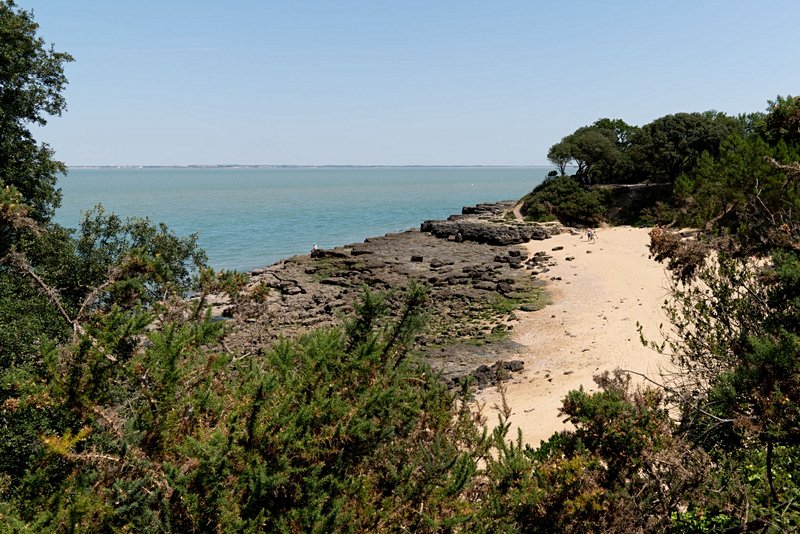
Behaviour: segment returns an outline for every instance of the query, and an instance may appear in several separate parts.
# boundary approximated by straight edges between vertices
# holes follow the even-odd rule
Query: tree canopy
[[[800,144],[800,97],[795,97],[788,95],[785,97],[778,95],[775,100],[768,101],[767,113],[762,117],[761,128],[764,136],[773,144],[782,141],[792,145]]]
[[[52,149],[46,144],[35,141],[29,126],[46,124],[48,116],[60,115],[66,107],[63,91],[67,83],[63,66],[74,59],[69,54],[55,51],[52,45],[48,47],[43,39],[37,35],[38,27],[30,12],[17,8],[13,0],[1,0],[0,5],[0,187],[11,186],[21,193],[23,202],[31,208],[31,217],[40,222],[48,221],[60,201],[60,193],[55,187],[58,174],[66,171],[65,166],[54,159]]]
[[[682,174],[690,171],[704,151],[714,157],[718,156],[721,143],[731,134],[740,131],[741,125],[736,119],[715,111],[709,111],[702,113],[678,113],[661,117],[642,127],[632,140],[632,155],[638,176],[643,180],[649,180],[653,182],[673,182]]]
[[[565,137],[549,149],[548,160],[558,167],[563,176],[568,165],[573,164],[577,167],[575,175],[585,183],[609,183],[626,181],[630,168],[630,160],[628,153],[631,136],[636,132],[636,128],[619,119],[602,118],[589,126],[579,128],[573,133]]]

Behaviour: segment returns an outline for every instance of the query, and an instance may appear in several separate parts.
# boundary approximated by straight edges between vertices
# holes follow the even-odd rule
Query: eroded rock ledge
[[[424,221],[421,225],[420,231],[430,233],[434,236],[458,242],[466,241],[484,244],[504,246],[526,243],[532,240],[543,240],[550,236],[556,227],[534,223],[522,223],[514,220],[512,211],[514,207],[514,202],[501,202],[492,204],[480,204],[476,206],[462,208],[462,215],[452,215],[446,220],[432,220]]]
[[[279,336],[292,337],[313,328],[337,324],[353,310],[353,304],[366,287],[374,291],[402,289],[413,279],[429,287],[428,330],[418,339],[427,359],[450,382],[473,372],[482,365],[489,367],[502,360],[513,358],[520,348],[505,339],[516,321],[515,311],[539,309],[546,299],[539,278],[541,258],[527,258],[525,249],[513,245],[533,239],[545,239],[561,229],[514,221],[511,212],[514,202],[465,207],[462,213],[447,221],[426,221],[419,229],[367,239],[363,242],[327,250],[318,250],[307,256],[296,256],[252,272],[243,298],[236,302],[220,302],[225,315],[232,318],[236,327],[228,340],[230,347],[241,354],[257,353]],[[500,365],[504,376],[520,368]],[[482,383],[495,383],[491,378]],[[392,302],[399,304],[399,296]]]

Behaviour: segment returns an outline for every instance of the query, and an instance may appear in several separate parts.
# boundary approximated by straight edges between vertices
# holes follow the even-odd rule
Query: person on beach
[[[587,228],[587,238],[589,242],[594,243],[596,240],[596,235],[595,231],[591,228]]]

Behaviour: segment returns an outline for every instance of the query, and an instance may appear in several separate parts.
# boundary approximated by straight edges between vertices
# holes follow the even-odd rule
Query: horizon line
[[[412,167],[435,168],[518,168],[549,167],[552,165],[542,164],[509,165],[497,164],[482,165],[478,164],[321,164],[317,165],[311,164],[171,164],[107,164],[103,165],[67,165],[67,169],[116,169],[153,168],[408,168]]]

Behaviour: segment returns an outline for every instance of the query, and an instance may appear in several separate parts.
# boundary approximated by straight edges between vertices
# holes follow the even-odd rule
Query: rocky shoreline
[[[419,229],[367,239],[363,242],[327,250],[314,250],[307,256],[295,256],[250,273],[244,296],[234,302],[222,300],[215,301],[215,312],[233,320],[235,325],[227,343],[239,354],[256,354],[280,337],[293,337],[314,328],[332,326],[353,311],[353,304],[365,289],[390,292],[389,303],[398,306],[400,299],[396,294],[414,280],[427,286],[429,299],[428,327],[418,340],[427,361],[451,384],[471,373],[479,387],[492,384],[509,373],[522,370],[521,362],[512,361],[521,348],[508,339],[519,310],[532,311],[545,306],[547,297],[542,287],[551,258],[543,251],[528,259],[524,248],[517,245],[533,240],[544,240],[562,231],[559,225],[526,223],[516,220],[513,213],[514,201],[467,207],[444,221],[424,221]]]

